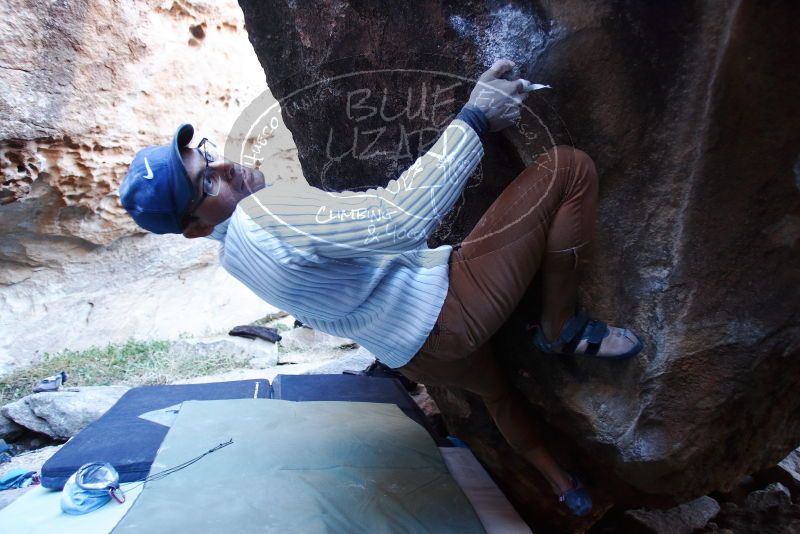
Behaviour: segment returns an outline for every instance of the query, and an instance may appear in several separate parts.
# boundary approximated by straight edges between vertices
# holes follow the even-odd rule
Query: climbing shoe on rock
[[[610,326],[600,320],[591,318],[582,312],[578,312],[565,323],[557,339],[553,341],[548,341],[540,325],[530,325],[535,331],[532,344],[540,351],[549,354],[574,355],[583,355],[600,358],[615,359],[623,359],[633,357],[641,351],[643,344],[639,338],[629,329]]]
[[[563,503],[568,508],[572,515],[580,517],[584,516],[590,513],[592,509],[592,501],[591,496],[578,478],[571,474],[572,488],[559,496],[559,502]]]
[[[67,381],[69,375],[63,371],[42,379],[32,388],[34,393],[58,391],[63,383]]]

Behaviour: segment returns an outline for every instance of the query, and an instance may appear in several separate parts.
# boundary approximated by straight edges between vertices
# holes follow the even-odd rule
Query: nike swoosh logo
[[[149,180],[153,179],[154,175],[150,166],[147,158],[145,156],[144,161],[147,171],[147,175],[146,173],[143,177],[148,180]]]

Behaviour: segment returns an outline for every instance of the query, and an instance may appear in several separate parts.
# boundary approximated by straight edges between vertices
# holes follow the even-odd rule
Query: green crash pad
[[[208,532],[301,532],[305,534],[328,532],[484,532],[481,522],[460,487],[452,477],[430,435],[393,404],[328,401],[298,403],[290,401],[254,399],[184,402],[154,461],[151,474],[182,463],[231,438],[234,443],[205,457],[188,467],[159,480],[148,482],[138,498],[113,533]]]

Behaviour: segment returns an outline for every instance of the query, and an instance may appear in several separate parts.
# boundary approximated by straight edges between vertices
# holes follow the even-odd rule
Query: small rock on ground
[[[752,492],[745,500],[742,507],[733,502],[723,502],[719,514],[702,530],[697,534],[727,534],[732,532],[738,534],[797,534],[800,530],[800,506],[791,502],[789,489],[779,483],[774,483],[761,490]]]
[[[303,327],[299,327],[289,331],[281,333],[282,339],[277,343],[287,351],[298,352],[313,351],[322,352],[335,350],[342,347],[349,347],[353,345],[353,341],[349,339],[331,335],[315,329]]]
[[[68,388],[55,392],[48,392],[32,394],[2,407],[0,413],[18,424],[35,432],[45,434],[56,439],[66,439],[72,437],[107,411],[129,388],[121,386],[89,386],[76,388]]]
[[[201,359],[211,354],[217,354],[241,361],[246,361],[257,358],[260,366],[276,365],[278,354],[276,344],[258,339],[249,339],[238,337],[223,336],[213,338],[180,340],[171,347],[170,353],[180,357]]]
[[[773,482],[779,482],[785,486],[791,492],[794,502],[800,502],[800,449],[797,449],[792,452],[778,464],[772,467],[755,474],[754,478],[764,486]]]

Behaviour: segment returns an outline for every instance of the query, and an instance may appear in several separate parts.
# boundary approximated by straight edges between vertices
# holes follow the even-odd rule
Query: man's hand
[[[524,90],[524,82],[520,79],[512,81],[503,79],[500,77],[514,67],[514,62],[508,59],[499,59],[485,72],[481,75],[470,96],[468,103],[477,106],[485,115],[489,121],[490,131],[499,131],[513,124],[520,116],[520,106],[527,93]]]

